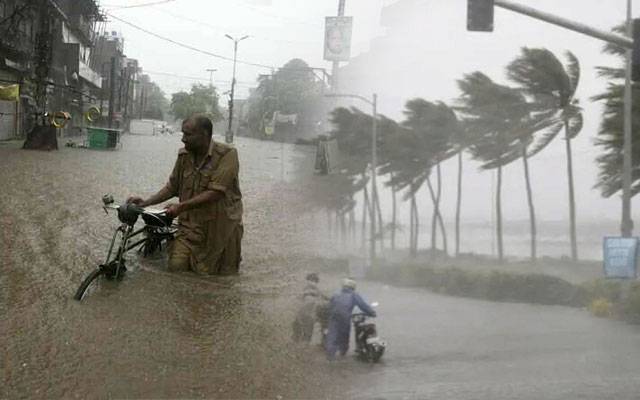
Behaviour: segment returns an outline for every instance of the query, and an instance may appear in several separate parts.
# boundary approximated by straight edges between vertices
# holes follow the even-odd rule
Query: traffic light
[[[494,9],[494,0],[467,0],[467,31],[476,31],[491,32],[493,31]]]
[[[632,60],[631,73],[632,77],[632,81],[636,82],[640,82],[640,19],[633,19],[633,37]]]

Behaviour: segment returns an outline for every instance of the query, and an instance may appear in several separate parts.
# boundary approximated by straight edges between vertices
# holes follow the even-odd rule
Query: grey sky
[[[391,75],[379,74],[385,69],[372,63],[369,75],[359,89],[364,94],[379,92],[382,112],[399,119],[404,101],[416,96],[449,102],[458,95],[456,82],[463,74],[475,70],[484,71],[494,79],[503,82],[503,68],[518,54],[520,46],[547,47],[559,56],[569,48],[581,61],[582,75],[578,95],[585,110],[585,127],[580,137],[575,141],[576,183],[579,220],[618,219],[620,207],[619,199],[604,200],[592,189],[597,171],[593,160],[598,151],[593,145],[600,119],[600,106],[589,101],[589,97],[602,91],[607,83],[597,78],[594,67],[598,65],[618,65],[614,59],[601,53],[603,42],[500,9],[495,10],[495,33],[466,33],[466,0],[416,0],[422,12],[407,17],[406,38],[396,45],[407,50],[396,58],[379,60],[381,64],[413,64],[412,70]],[[300,57],[313,66],[330,68],[330,63],[322,61],[323,17],[336,14],[338,0],[240,0],[228,1],[176,0],[165,4],[152,7],[112,10],[115,16],[172,39],[228,57],[232,56],[232,43],[223,34],[252,35],[239,46],[239,59],[278,67],[291,58]],[[207,68],[216,68],[215,81],[224,91],[228,88],[231,75],[231,63],[193,52],[159,40],[119,22],[111,21],[108,29],[122,31],[128,56],[138,58],[145,70],[198,77],[208,82]],[[563,141],[558,140],[531,162],[537,209],[540,219],[562,219],[566,214],[566,182]],[[605,30],[624,20],[626,0],[518,0],[524,4]],[[346,14],[354,17],[353,56],[368,50],[373,39],[386,35],[380,23],[381,6],[395,1],[371,0],[347,0]],[[465,176],[467,193],[478,194],[473,197],[481,200],[465,204],[467,216],[485,220],[490,217],[490,173],[476,174],[476,165],[469,162]],[[527,218],[520,162],[505,170],[505,218]],[[239,97],[245,96],[248,88],[258,75],[270,70],[242,64],[238,65]],[[195,81],[150,73],[168,94],[188,87]],[[445,194],[445,211],[449,217],[454,198],[452,185]],[[129,5],[149,2],[145,0],[128,1],[110,0],[102,6]],[[453,177],[454,165],[446,164],[445,173]]]

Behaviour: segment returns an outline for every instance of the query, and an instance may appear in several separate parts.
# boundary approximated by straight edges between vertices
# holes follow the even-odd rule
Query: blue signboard
[[[638,249],[638,238],[610,237],[605,237],[603,245],[604,267],[604,275],[608,278],[619,278],[636,279],[636,264]]]

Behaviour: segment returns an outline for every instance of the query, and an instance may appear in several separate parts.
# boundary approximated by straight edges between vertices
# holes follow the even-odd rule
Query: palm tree
[[[463,113],[468,131],[474,143],[469,146],[469,150],[474,158],[482,162],[481,169],[497,169],[496,205],[495,203],[497,222],[496,229],[499,261],[503,262],[504,257],[502,226],[502,201],[501,197],[502,183],[502,170],[504,166],[521,157],[526,161],[526,148],[531,144],[531,135],[541,128],[534,124],[530,117],[530,106],[521,92],[515,89],[497,84],[481,72],[475,72],[466,76],[457,82],[462,92],[457,109]],[[525,173],[529,197],[530,191],[529,175]],[[535,243],[535,230],[532,230],[532,243]],[[532,247],[532,255],[535,255],[535,247]],[[536,223],[532,218],[532,227]],[[532,211],[530,215],[535,216]]]
[[[390,178],[385,184],[395,191],[406,190],[403,200],[410,200],[410,252],[412,256],[416,256],[419,230],[418,225],[418,218],[415,197],[430,173],[430,168],[423,159],[428,151],[424,146],[424,139],[414,131],[396,124],[395,131],[383,144],[381,151],[380,175],[388,174]]]
[[[448,254],[446,233],[440,209],[440,205],[442,189],[441,168],[441,162],[454,155],[455,151],[452,142],[452,138],[459,129],[459,125],[456,115],[452,109],[443,102],[433,103],[420,98],[416,98],[406,102],[404,113],[405,115],[404,127],[415,132],[421,140],[421,146],[424,150],[421,158],[429,172],[433,166],[436,171],[436,188],[434,189],[429,175],[427,175],[426,181],[433,204],[431,246],[432,251],[436,249],[437,237],[437,223],[441,228],[444,253]]]
[[[599,75],[607,79],[608,83],[607,90],[603,93],[591,98],[595,101],[604,101],[604,106],[602,120],[596,141],[596,145],[602,148],[602,154],[598,156],[597,161],[600,170],[596,187],[600,189],[603,197],[609,197],[622,190],[622,176],[624,133],[623,135],[624,117],[624,81],[625,75],[624,64],[626,49],[608,43],[604,48],[604,52],[617,56],[620,60],[622,65],[618,68],[604,67],[598,67]],[[632,105],[632,197],[640,191],[640,102],[633,100]],[[640,86],[632,85],[632,99],[640,99]],[[626,28],[623,24],[613,29],[616,33],[624,33]]]
[[[565,66],[550,50],[542,48],[529,48],[523,47],[519,56],[507,68],[507,74],[510,80],[516,83],[525,94],[531,98],[532,105],[539,118],[546,121],[547,125],[546,132],[537,145],[529,150],[529,157],[543,149],[555,138],[563,127],[565,132],[565,146],[567,161],[571,254],[574,261],[578,259],[576,228],[576,215],[571,140],[579,134],[583,125],[582,111],[578,100],[575,96],[580,76],[580,67],[577,59],[569,50],[565,54],[567,62]]]

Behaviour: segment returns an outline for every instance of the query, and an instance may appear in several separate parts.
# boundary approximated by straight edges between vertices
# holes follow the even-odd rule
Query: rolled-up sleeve
[[[180,157],[178,157],[175,164],[172,172],[167,183],[166,183],[165,187],[174,197],[178,195],[179,185],[179,181],[181,172],[181,168]]]
[[[225,192],[231,187],[238,175],[239,169],[239,162],[236,148],[232,148],[222,157],[216,169],[212,174],[209,182],[207,188],[211,190],[215,190]]]

